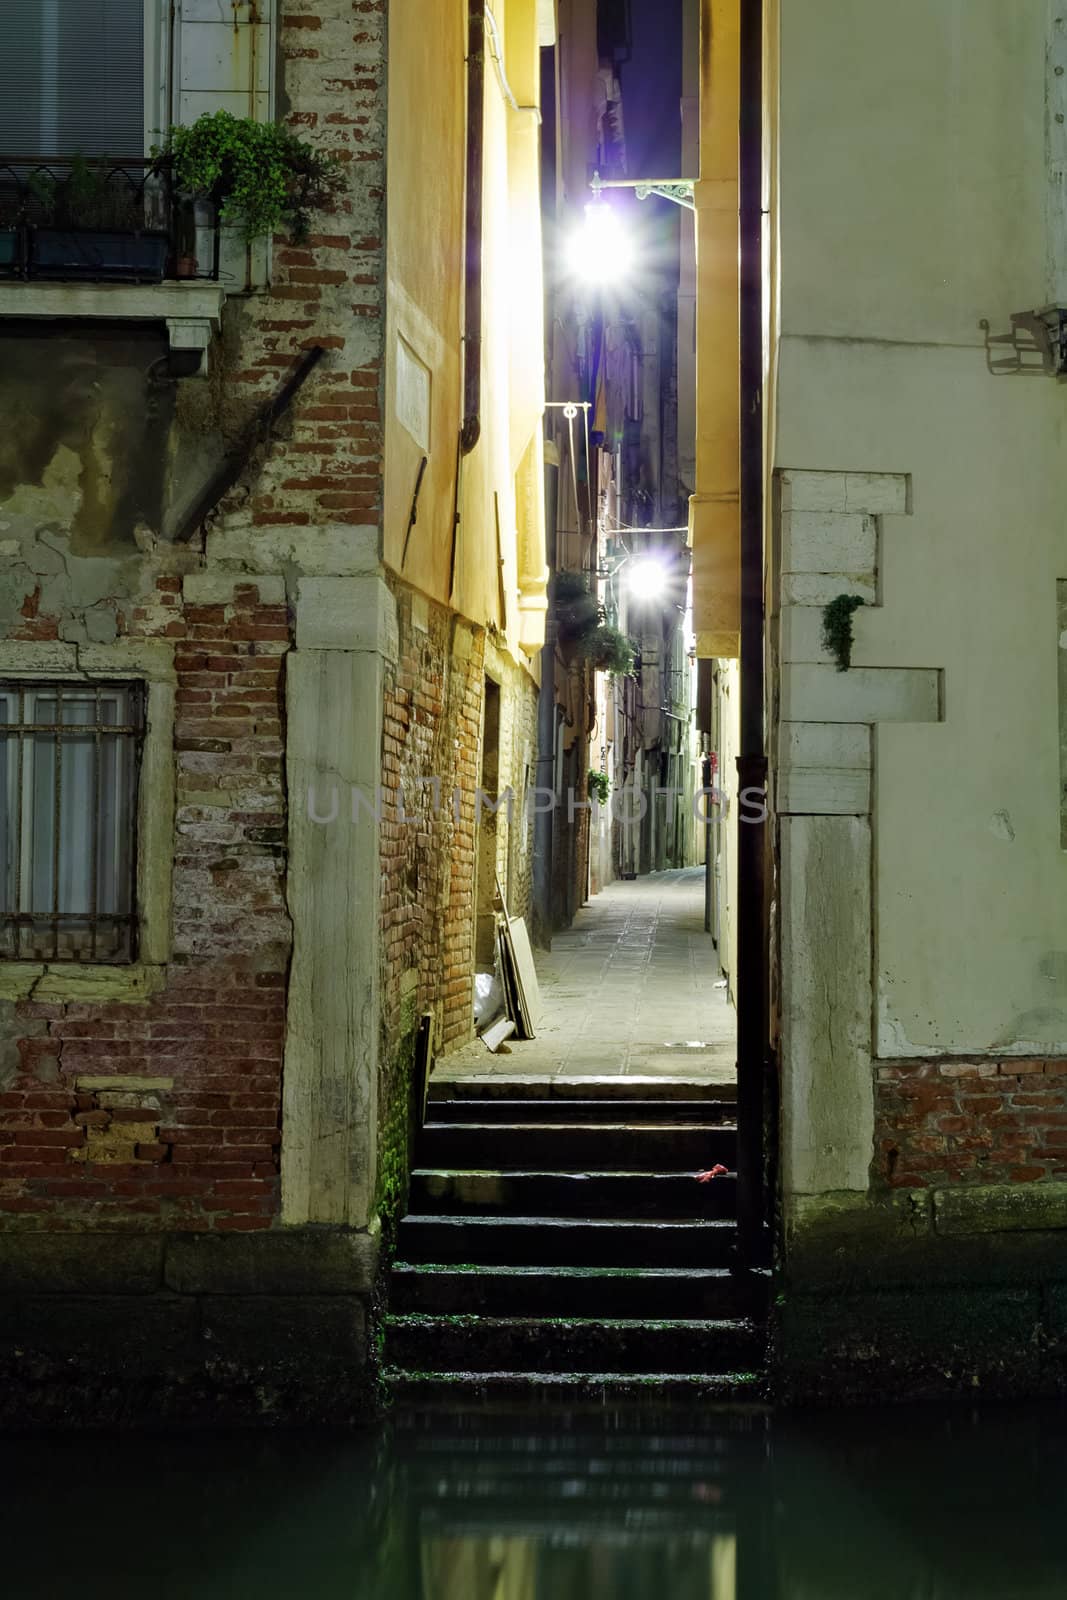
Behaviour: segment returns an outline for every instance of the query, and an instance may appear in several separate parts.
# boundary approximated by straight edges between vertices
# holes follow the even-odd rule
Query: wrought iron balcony
[[[219,279],[219,227],[215,209],[210,203],[174,193],[168,165],[151,158],[112,160],[77,157],[52,158],[0,155],[0,280],[146,284],[175,278],[215,282]]]

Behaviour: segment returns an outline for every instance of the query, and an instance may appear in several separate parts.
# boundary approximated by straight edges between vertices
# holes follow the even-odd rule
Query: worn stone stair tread
[[[703,1075],[642,1075],[638,1074],[588,1075],[459,1074],[452,1076],[438,1070],[432,1076],[428,1090],[430,1102],[480,1096],[505,1099],[628,1098],[659,1100],[679,1097],[737,1100],[737,1081],[722,1081]]]
[[[615,1278],[640,1279],[668,1278],[672,1280],[714,1279],[729,1280],[735,1276],[728,1267],[632,1267],[560,1265],[556,1266],[540,1265],[420,1262],[396,1260],[393,1267],[395,1272],[483,1275],[516,1277],[547,1274],[585,1279],[598,1275]]]
[[[657,1218],[556,1216],[502,1211],[483,1215],[414,1213],[403,1218],[398,1235],[398,1248],[406,1259],[418,1261],[560,1265],[646,1266],[728,1265],[737,1229],[730,1220],[687,1215],[676,1220]]]
[[[622,1228],[647,1232],[681,1230],[735,1232],[735,1224],[719,1219],[689,1218],[635,1219],[623,1216],[594,1218],[503,1213],[474,1217],[460,1213],[408,1213],[401,1224],[438,1225],[455,1225],[474,1230],[507,1227],[550,1227],[555,1230],[570,1228],[589,1230]]]
[[[385,1319],[386,1328],[479,1328],[488,1331],[520,1329],[550,1332],[556,1329],[650,1332],[690,1332],[707,1334],[743,1332],[758,1333],[759,1325],[751,1318],[668,1318],[649,1320],[645,1318],[508,1316],[408,1312],[388,1314]]]
[[[703,1126],[736,1126],[736,1102],[722,1099],[657,1101],[649,1099],[602,1099],[515,1100],[495,1097],[482,1099],[435,1100],[428,1105],[428,1122],[435,1126],[491,1123],[495,1126],[571,1126],[590,1125],[661,1126],[696,1122]]]
[[[540,1166],[561,1170],[583,1170],[589,1165],[661,1169],[665,1165],[694,1168],[719,1162],[732,1167],[736,1159],[737,1129],[709,1122],[643,1123],[471,1123],[429,1122],[417,1135],[415,1156],[419,1166],[493,1166],[501,1169]]]
[[[509,1180],[520,1178],[538,1178],[567,1179],[574,1182],[588,1182],[600,1178],[634,1178],[641,1182],[651,1178],[696,1178],[696,1168],[685,1166],[669,1171],[637,1170],[623,1166],[606,1166],[602,1168],[582,1168],[581,1174],[554,1171],[548,1166],[509,1166],[506,1173]],[[414,1166],[410,1178],[499,1178],[502,1169],[497,1166]],[[723,1173],[714,1182],[733,1181],[737,1173]]]
[[[456,1122],[427,1120],[422,1127],[425,1134],[444,1130],[451,1132],[483,1132],[495,1137],[512,1129],[524,1132],[545,1132],[560,1136],[576,1132],[592,1132],[600,1134],[609,1132],[668,1133],[694,1132],[701,1133],[715,1128],[717,1124],[703,1120],[680,1120],[673,1122],[635,1122],[624,1120],[613,1122],[598,1121],[586,1123],[580,1121],[561,1123],[553,1121],[540,1122],[524,1120],[512,1123],[465,1121]],[[729,1128],[734,1129],[737,1123],[730,1123]]]
[[[763,1393],[763,1379],[758,1373],[660,1373],[584,1372],[551,1373],[515,1370],[483,1371],[424,1371],[416,1373],[385,1367],[383,1377],[393,1390],[452,1392],[467,1397],[478,1390],[488,1395],[513,1390],[555,1392],[613,1391],[617,1394],[647,1395],[650,1391],[683,1393],[697,1397],[721,1397],[726,1404],[743,1397],[759,1404]]]
[[[642,1317],[586,1309],[586,1314],[554,1315],[522,1310],[478,1314],[411,1311],[391,1314],[385,1321],[385,1359],[394,1369],[417,1372],[428,1366],[440,1371],[487,1371],[538,1366],[543,1372],[646,1372],[733,1371],[761,1366],[765,1356],[766,1332],[754,1319],[742,1316]]]

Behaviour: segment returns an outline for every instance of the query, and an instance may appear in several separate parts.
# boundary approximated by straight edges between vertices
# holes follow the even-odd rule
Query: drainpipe
[[[536,935],[543,948],[550,949],[553,926],[552,888],[554,837],[554,809],[545,804],[545,791],[555,792],[556,715],[555,664],[557,628],[552,587],[545,622],[545,638],[540,660],[541,669],[538,702],[538,743],[536,769],[536,784],[539,790],[533,828],[533,899]],[[545,440],[545,479],[546,556],[552,585],[557,570],[557,529],[559,470],[559,452],[554,442]]]
[[[464,321],[463,348],[463,417],[460,436],[460,450],[463,455],[469,454],[478,442],[481,431],[482,274],[484,107],[486,0],[468,0],[467,99]]]
[[[764,473],[762,253],[763,103],[763,0],[740,0],[740,142],[739,165],[740,255],[740,752],[737,760],[740,796],[753,789],[765,803],[768,767],[765,742],[763,493]],[[738,1215],[741,1256],[750,1265],[762,1264],[770,1253],[766,1223],[765,1112],[769,1049],[769,924],[767,904],[767,806],[742,800],[738,807]]]

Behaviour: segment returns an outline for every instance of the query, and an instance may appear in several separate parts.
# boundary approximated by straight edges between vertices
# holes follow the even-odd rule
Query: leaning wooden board
[[[501,915],[497,920],[497,928],[501,975],[508,1015],[515,1021],[517,1037],[521,1039],[534,1038],[533,1023],[524,992],[521,973],[509,919]]]
[[[533,1032],[542,1022],[543,1013],[537,973],[528,932],[523,917],[508,918],[510,936],[526,1011],[528,1015],[531,1028],[530,1038],[534,1036]]]

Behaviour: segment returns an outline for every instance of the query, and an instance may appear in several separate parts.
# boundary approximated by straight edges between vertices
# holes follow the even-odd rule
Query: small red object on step
[[[706,1183],[717,1177],[724,1175],[729,1175],[729,1169],[721,1164],[715,1164],[711,1169],[697,1173],[696,1176],[698,1182]]]

